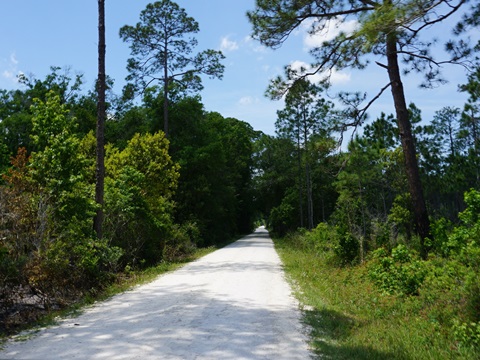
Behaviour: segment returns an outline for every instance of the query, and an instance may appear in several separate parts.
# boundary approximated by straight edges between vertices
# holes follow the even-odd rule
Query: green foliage
[[[130,264],[137,266],[144,263],[146,258],[150,259],[149,263],[155,263],[160,259],[163,250],[160,236],[161,230],[157,227],[152,214],[148,211],[148,207],[142,194],[141,188],[137,185],[145,177],[141,173],[130,167],[124,167],[114,180],[110,177],[105,178],[104,236],[111,244],[122,249],[123,255],[121,261],[122,265]],[[153,251],[148,255],[144,246],[148,242]]]
[[[334,247],[334,252],[337,257],[339,261],[342,265],[349,265],[353,264],[358,261],[359,257],[359,252],[360,248],[359,241],[361,241],[348,232],[342,232],[338,237],[338,243]]]
[[[473,347],[480,347],[480,322],[461,323],[456,321],[453,327],[453,334],[455,338],[462,346]]]
[[[7,247],[9,244],[3,238],[0,242],[0,314],[14,302],[17,295],[17,290],[19,285],[25,282],[24,276],[25,264],[27,259],[23,256],[16,256],[15,252]]]
[[[333,251],[338,243],[338,233],[337,229],[325,223],[319,223],[316,228],[309,232],[305,232],[303,238],[306,242],[308,247],[312,249],[317,255],[321,256]]]
[[[12,90],[8,91],[4,90],[0,90],[0,128],[0,143],[4,143],[7,147],[9,156],[14,156],[20,147],[25,147],[29,153],[35,150],[44,150],[34,145],[31,138],[32,132],[32,113],[31,106],[34,105],[35,99],[45,102],[51,91],[58,95],[62,104],[68,104],[72,112],[77,114],[81,117],[78,121],[82,127],[79,130],[85,133],[94,127],[90,127],[87,131],[83,125],[84,113],[79,106],[83,101],[83,97],[79,99],[79,93],[83,82],[82,75],[76,75],[74,79],[70,76],[70,70],[57,67],[50,67],[51,73],[46,76],[43,80],[36,79],[32,76],[20,75],[18,79],[21,86],[20,89]]]
[[[108,246],[105,241],[93,239],[93,235],[89,237],[82,236],[83,226],[74,218],[67,229],[63,229],[62,236],[54,241],[45,240],[44,249],[41,253],[37,253],[35,258],[29,266],[29,284],[37,291],[46,295],[46,301],[69,301],[83,291],[103,285],[109,280],[112,273],[117,269],[117,265],[121,252],[119,248]]]
[[[37,99],[32,107],[32,141],[37,150],[28,158],[26,148],[19,149],[17,156],[12,159],[12,165],[4,176],[5,186],[0,188],[1,218],[0,225],[2,256],[2,263],[5,267],[5,274],[9,274],[8,284],[2,284],[2,291],[8,289],[17,302],[25,296],[35,294],[41,298],[47,306],[71,301],[78,295],[93,288],[102,286],[111,279],[111,274],[115,271],[120,254],[119,249],[95,238],[92,228],[92,219],[96,209],[93,199],[93,188],[89,182],[87,152],[81,147],[82,143],[75,134],[75,119],[71,117],[66,105],[61,103],[60,96],[50,91],[45,97],[45,101]]]
[[[465,201],[467,208],[462,212],[458,216],[462,223],[462,225],[455,228],[450,236],[449,235],[448,241],[444,246],[445,250],[443,251],[447,254],[451,252],[455,253],[464,252],[465,256],[475,248],[480,248],[480,223],[479,219],[480,203],[480,192],[473,189],[465,193]]]
[[[412,208],[411,197],[409,193],[404,193],[396,196],[393,202],[392,206],[388,215],[388,221],[396,226],[399,231],[403,233],[406,237],[407,241],[411,239],[413,230],[412,226],[413,222],[413,215]]]
[[[298,217],[298,213],[295,208],[292,204],[295,200],[295,195],[293,192],[289,197],[285,197],[280,205],[271,209],[269,216],[268,225],[269,229],[280,236],[284,236],[291,229],[295,228],[295,224],[298,224],[297,217]]]
[[[171,128],[172,156],[180,165],[180,178],[178,190],[175,196],[176,203],[175,218],[178,224],[196,223],[201,234],[201,239],[197,246],[213,245],[224,242],[239,233],[249,233],[252,229],[253,220],[255,216],[252,188],[252,160],[253,148],[252,143],[256,133],[248,123],[231,118],[225,118],[217,113],[204,113],[198,98],[186,98],[176,104],[171,109]]]
[[[440,254],[444,256],[448,256],[449,249],[448,248],[449,238],[449,234],[453,226],[451,222],[444,218],[441,218],[431,223],[431,232],[434,240],[433,244],[432,249],[435,253]]]
[[[382,248],[375,250],[372,255],[373,260],[370,266],[369,275],[379,288],[386,293],[390,294],[407,295],[418,295],[423,282],[426,276],[426,271],[424,263],[420,260],[404,245],[399,245],[392,250],[390,255]]]
[[[143,135],[136,134],[122,151],[112,148],[107,153],[106,167],[107,175],[105,182],[105,211],[104,230],[106,239],[123,250],[122,264],[136,266],[154,265],[162,259],[167,236],[173,225],[173,197],[178,181],[178,165],[173,163],[168,153],[168,142],[162,133],[151,134],[147,133]]]
[[[164,254],[164,259],[169,262],[176,260],[185,258],[193,254],[196,248],[195,244],[200,243],[200,231],[195,222],[190,222],[180,225],[174,225],[172,228],[171,233],[166,242]]]
[[[333,227],[323,224],[316,231],[291,234],[284,238],[275,240],[275,245],[283,262],[285,270],[303,309],[303,319],[310,327],[310,343],[317,356],[344,359],[475,359],[479,357],[479,348],[475,344],[478,319],[466,317],[464,283],[466,267],[457,261],[431,256],[428,261],[421,261],[411,251],[402,246],[390,255],[385,249],[379,260],[368,258],[366,263],[355,266],[338,267],[327,254],[332,251],[330,246],[321,246],[324,251],[314,251],[311,244],[330,242]],[[396,275],[401,276],[400,271],[411,277],[415,275],[406,271],[412,262],[421,262],[420,270],[425,272],[425,278],[418,289],[418,296],[408,296],[395,290],[393,296],[378,287],[369,275],[372,263],[378,265],[381,258],[391,271],[387,273],[382,269],[381,273],[391,281],[393,270],[397,271]],[[394,287],[408,285],[398,277]]]

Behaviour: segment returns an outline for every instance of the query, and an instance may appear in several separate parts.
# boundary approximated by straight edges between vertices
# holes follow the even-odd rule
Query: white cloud
[[[2,73],[2,77],[12,83],[18,83],[18,78],[17,80],[18,75],[22,74],[22,72],[18,70],[17,66],[18,66],[19,61],[18,63],[16,56],[15,52],[11,53],[8,59],[3,61],[3,67],[5,68]]]
[[[221,42],[220,49],[223,51],[234,51],[238,49],[239,47],[238,43],[235,41],[229,39],[228,36],[224,36],[226,37],[222,37]]]
[[[339,72],[335,70],[333,70],[331,74],[331,83],[334,84],[344,84],[350,81],[351,79],[351,75],[348,73],[343,72]]]
[[[265,53],[269,50],[268,49],[266,46],[262,45],[257,41],[253,39],[250,35],[247,35],[243,40],[244,44],[248,45],[254,53]]]
[[[261,103],[262,101],[258,97],[252,96],[243,96],[245,97],[241,97],[238,101],[238,105],[243,106],[257,105]]]
[[[323,81],[326,77],[330,76],[330,80],[331,84],[344,84],[350,81],[351,77],[350,73],[341,72],[334,70],[328,72],[325,71],[316,73],[313,75],[309,75],[308,77],[311,82],[316,83]],[[316,70],[312,68],[310,64],[302,61],[297,60],[290,63],[290,68],[298,72],[299,76],[310,72],[312,73]]]
[[[3,72],[2,76],[7,79],[11,79],[15,76],[14,75],[11,71],[6,70],[4,71]]]
[[[304,23],[302,27],[304,32],[304,45],[308,49],[321,46],[323,42],[328,41],[333,39],[341,33],[351,34],[358,29],[359,23],[355,20],[344,21],[341,17],[337,17],[327,22],[319,22],[311,21]]]
[[[253,97],[249,96],[245,96],[239,99],[241,100],[238,101],[239,105],[240,105],[244,106],[253,104],[255,101],[255,99]]]
[[[18,60],[17,60],[15,52],[14,54],[13,52],[10,56],[10,62],[11,64],[16,66],[18,64]]]

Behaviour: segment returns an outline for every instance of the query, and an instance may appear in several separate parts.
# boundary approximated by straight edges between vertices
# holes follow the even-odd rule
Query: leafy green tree
[[[33,117],[32,139],[35,147],[43,150],[32,153],[32,178],[47,190],[47,194],[55,205],[55,212],[60,219],[69,220],[73,211],[79,204],[76,199],[71,197],[71,192],[86,179],[86,160],[79,152],[80,140],[74,135],[75,121],[69,115],[69,111],[66,105],[61,103],[61,98],[52,91],[47,96],[46,102],[37,99],[32,107]],[[91,205],[85,204],[86,208]]]
[[[89,183],[89,162],[82,149],[81,142],[75,133],[75,119],[71,117],[68,107],[53,90],[46,94],[46,100],[36,99],[32,108],[32,143],[38,151],[33,151],[28,158],[26,149],[21,149],[5,177],[6,185],[2,192],[6,194],[5,208],[12,220],[18,221],[18,225],[1,223],[2,230],[6,230],[4,240],[10,255],[15,259],[23,259],[24,263],[22,270],[23,281],[20,285],[26,290],[31,289],[43,298],[47,306],[53,301],[67,300],[81,292],[100,285],[109,278],[109,273],[114,268],[120,254],[117,248],[109,247],[106,242],[95,239],[92,228],[92,220],[95,209],[93,198],[93,188]]]
[[[85,112],[83,108],[85,97],[81,96],[80,92],[83,81],[82,75],[76,75],[72,80],[71,71],[67,68],[63,69],[59,67],[51,67],[51,72],[42,80],[37,79],[32,76],[21,75],[18,80],[23,89],[5,91],[7,90],[0,90],[0,117],[2,120],[0,123],[0,135],[2,142],[6,145],[11,156],[16,156],[18,148],[25,147],[29,152],[42,149],[36,148],[32,142],[30,136],[32,133],[32,114],[31,107],[34,103],[34,99],[39,99],[45,102],[50,91],[52,91],[58,95],[62,104],[67,104],[71,110],[82,116],[79,120],[83,125],[81,131],[85,134],[90,131],[93,123],[88,124],[88,116],[84,117],[88,112]]]
[[[113,244],[124,250],[124,263],[134,265],[146,264],[151,265],[156,263],[162,259],[166,239],[173,226],[173,212],[174,206],[173,197],[177,188],[179,173],[179,167],[172,160],[168,153],[169,143],[162,132],[152,134],[135,134],[122,151],[111,147],[107,153],[107,166],[105,216],[105,238]]]
[[[416,151],[401,77],[400,58],[406,63],[405,72],[419,72],[425,76],[425,87],[442,80],[439,76],[439,66],[446,62],[458,62],[468,53],[468,49],[450,43],[449,48],[452,52],[451,58],[444,61],[435,60],[430,53],[431,43],[419,38],[430,25],[438,25],[460,9],[466,1],[460,0],[453,2],[449,1],[425,2],[415,0],[400,2],[390,0],[376,1],[357,1],[341,2],[335,1],[257,0],[255,10],[249,12],[248,16],[253,26],[253,36],[268,47],[277,48],[300,26],[307,25],[311,35],[320,34],[332,25],[343,26],[349,21],[355,21],[355,27],[349,31],[341,31],[331,39],[312,49],[311,53],[315,60],[310,69],[295,70],[289,67],[287,82],[279,78],[274,85],[280,89],[288,87],[290,81],[313,74],[324,73],[324,82],[328,85],[332,71],[348,68],[364,69],[370,61],[363,59],[370,54],[383,56],[387,64],[378,63],[388,73],[388,82],[370,102],[363,108],[356,107],[351,113],[354,117],[354,126],[363,122],[365,113],[371,104],[389,87],[392,93],[409,182],[409,188],[414,206],[416,229],[422,240],[422,256],[426,257],[428,249],[425,242],[430,236],[430,226],[416,156]],[[343,98],[358,105],[358,96],[343,95]]]
[[[469,97],[461,115],[460,122],[459,140],[464,143],[464,148],[468,155],[469,163],[472,163],[475,170],[474,173],[474,183],[470,186],[475,186],[477,189],[480,185],[480,104],[480,66],[477,65],[477,68],[473,72],[469,74],[467,83],[460,86],[460,91],[469,93]]]
[[[176,222],[180,224],[195,223],[199,228],[204,244],[214,244],[225,240],[240,232],[247,233],[252,229],[254,211],[252,203],[252,185],[251,185],[253,142],[257,134],[248,123],[231,118],[225,118],[218,113],[206,113],[198,97],[187,97],[177,100],[171,107],[172,126],[170,139],[172,158],[180,164],[180,177],[179,186],[176,196]]]
[[[169,92],[174,81],[178,83],[182,88],[197,91],[202,88],[200,74],[221,78],[225,67],[219,62],[224,58],[221,52],[213,50],[206,50],[198,53],[194,56],[191,55],[197,45],[197,39],[188,36],[199,31],[199,24],[172,0],[162,0],[147,5],[146,9],[140,13],[140,22],[133,26],[125,25],[120,30],[120,36],[123,41],[130,43],[131,52],[133,57],[129,59],[127,68],[130,73],[126,80],[133,80],[136,88],[144,89],[154,82],[159,81],[163,86],[163,103],[164,131],[168,137],[169,131],[168,111],[169,101]]]

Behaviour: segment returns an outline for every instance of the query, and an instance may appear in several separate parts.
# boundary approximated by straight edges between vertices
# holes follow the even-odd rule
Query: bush
[[[334,247],[334,252],[337,257],[339,261],[342,265],[346,265],[353,264],[358,261],[359,251],[360,249],[359,242],[350,232],[339,233],[338,239],[338,243]]]
[[[188,222],[181,225],[174,225],[172,229],[171,234],[166,242],[164,254],[164,260],[171,261],[180,260],[190,255],[194,252],[196,248],[196,243],[200,242],[200,231],[197,226],[195,222]]]
[[[269,216],[269,227],[272,232],[279,236],[284,236],[287,232],[292,230],[296,228],[294,217],[296,213],[295,209],[289,204],[283,201],[281,205],[272,209]]]
[[[461,323],[458,321],[456,321],[453,326],[452,329],[454,336],[455,340],[459,342],[461,346],[472,347],[480,347],[480,322]]]
[[[325,223],[319,223],[316,228],[309,232],[305,232],[304,238],[310,249],[314,251],[318,254],[324,253],[325,254],[332,252],[336,244],[338,244],[338,238],[336,228],[332,227]]]
[[[26,260],[24,257],[17,259],[13,258],[6,247],[4,247],[0,242],[0,313],[13,302],[16,296],[16,291],[14,290],[24,283],[23,274],[23,270]]]
[[[463,251],[467,246],[476,247],[480,247],[480,192],[475,190],[471,190],[465,193],[465,202],[467,206],[466,210],[458,214],[462,224],[454,229],[448,238],[448,242],[444,246],[444,253],[447,255],[454,255]]]
[[[370,277],[379,288],[386,293],[390,294],[407,295],[418,295],[421,286],[427,274],[425,263],[419,259],[416,255],[412,254],[405,245],[399,245],[393,249],[390,256],[384,248],[379,248],[373,252],[373,259],[369,266],[369,273]]]

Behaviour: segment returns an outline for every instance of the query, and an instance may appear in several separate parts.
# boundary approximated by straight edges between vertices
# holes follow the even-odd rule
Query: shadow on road
[[[252,303],[236,304],[216,299],[196,289],[179,285],[142,292],[127,302],[115,302],[108,307],[108,313],[102,313],[102,307],[98,308],[94,317],[88,316],[65,322],[62,326],[61,337],[55,334],[60,332],[54,328],[32,340],[35,344],[30,346],[30,351],[21,350],[15,357],[0,352],[0,358],[16,359],[43,358],[68,359],[77,357],[94,358],[190,359],[299,359],[294,348],[284,347],[278,343],[278,329],[282,326],[275,321],[287,315],[279,308],[260,308]],[[147,311],[145,304],[165,301],[166,296],[170,305],[153,311]]]

